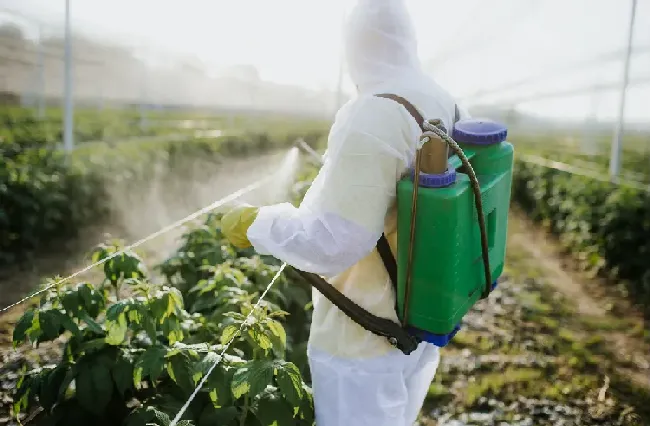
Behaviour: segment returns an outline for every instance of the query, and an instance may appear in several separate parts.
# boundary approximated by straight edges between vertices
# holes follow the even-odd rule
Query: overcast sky
[[[71,0],[74,30],[90,33],[135,46],[151,46],[194,55],[217,67],[235,64],[254,64],[264,79],[314,88],[336,88],[340,54],[340,25],[345,11],[351,0]],[[408,0],[418,31],[421,57],[431,75],[455,95],[466,97],[482,90],[506,86],[528,76],[547,73],[569,63],[625,49],[631,0]],[[650,0],[638,0],[634,47],[641,52],[633,57],[630,80],[646,79],[645,85],[634,85],[629,94],[628,119],[650,121],[650,23]],[[557,79],[541,80],[512,90],[488,101],[581,87],[598,83],[614,83],[621,80],[622,61],[611,61],[570,73],[561,73]],[[592,94],[521,104],[525,111],[560,117],[582,117],[594,113],[601,117],[614,117],[618,107],[618,94],[612,92],[597,96]],[[18,12],[29,19],[24,23],[35,32],[34,22],[43,22],[51,32],[63,24],[65,0],[0,0],[0,11],[16,20]]]

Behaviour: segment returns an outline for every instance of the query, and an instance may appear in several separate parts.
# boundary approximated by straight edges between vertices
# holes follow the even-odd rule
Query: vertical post
[[[342,87],[343,86],[344,68],[345,53],[343,41],[340,43],[339,62],[339,66],[337,84],[337,88],[334,111],[334,114],[336,114],[341,106],[343,94]],[[344,29],[346,21],[346,11],[344,8],[342,12],[341,19],[340,32],[342,33]]]
[[[623,70],[623,78],[621,91],[618,117],[618,121],[616,126],[611,148],[610,169],[610,177],[615,178],[619,176],[621,165],[622,141],[624,130],[625,111],[627,90],[629,82],[629,72],[632,49],[637,0],[632,0],[632,5],[628,33],[627,47]]]
[[[336,104],[335,103],[334,114],[335,114],[341,106],[342,100],[342,96],[343,74],[343,54],[339,55],[341,56],[339,67],[339,71],[337,83]]]
[[[64,70],[65,78],[64,85],[65,95],[64,124],[64,150],[69,153],[74,149],[73,130],[74,121],[73,118],[73,106],[72,56],[71,26],[70,19],[70,0],[66,0],[65,19],[65,41]]]

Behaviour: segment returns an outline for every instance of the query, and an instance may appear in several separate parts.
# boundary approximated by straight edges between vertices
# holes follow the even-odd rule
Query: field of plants
[[[146,114],[147,118],[141,125],[140,112],[135,109],[107,111],[83,109],[75,112],[74,123],[74,135],[76,142],[82,143],[87,141],[108,140],[136,136],[149,136],[182,132],[184,130],[182,126],[184,116],[165,112],[155,112]],[[63,141],[63,117],[61,108],[47,108],[43,117],[39,118],[45,136],[51,141]],[[32,126],[33,113],[22,108],[16,107],[4,107],[0,113],[5,124],[9,125],[13,128],[28,127]]]
[[[219,214],[209,214],[188,225],[170,254],[153,261],[136,249],[111,259],[81,280],[54,286],[30,304],[0,320],[0,425],[68,425],[75,424],[167,426],[233,337],[234,341],[183,417],[182,425],[313,425],[313,403],[305,349],[311,317],[310,287],[283,272],[256,311],[251,310],[280,267],[277,260],[230,247],[219,231]],[[465,318],[462,330],[444,352],[440,369],[431,387],[420,422],[422,426],[639,425],[650,425],[650,334],[641,312],[650,309],[650,270],[644,260],[650,256],[650,198],[647,192],[603,183],[517,160],[507,270],[496,291]],[[111,203],[135,190],[150,191],[152,179],[171,187],[173,181],[198,179],[205,167],[289,147],[298,136],[320,148],[328,123],[291,121],[281,118],[254,123],[258,128],[187,142],[146,142],[81,146],[69,162],[53,147],[35,121],[2,147],[5,175],[1,176],[0,231],[5,265],[43,253],[45,242],[72,239],[79,228],[115,219]],[[305,162],[292,189],[292,202],[298,203],[318,170]],[[107,258],[125,243],[111,240],[96,247],[90,257],[95,261]],[[538,235],[531,232],[533,221],[540,225]],[[248,313],[254,316],[238,334]],[[548,241],[549,251],[541,252],[542,243]]]
[[[530,155],[568,164],[601,175],[605,180],[608,176],[612,136],[610,132],[595,130],[588,134],[572,131],[557,130],[530,132],[521,130],[512,132],[512,138],[517,141],[518,153],[520,157]],[[650,134],[638,132],[627,132],[623,139],[620,177],[624,180],[636,182],[650,186]]]
[[[537,165],[519,161],[516,166],[513,188],[513,200],[534,220],[542,224],[561,241],[563,246],[578,262],[582,268],[594,274],[608,277],[615,281],[625,283],[624,293],[643,309],[650,314],[650,221],[650,190],[628,187],[601,181]]]
[[[58,146],[59,140],[52,138],[45,124],[26,111],[0,110],[0,275],[3,267],[29,262],[33,255],[49,251],[52,247],[74,238],[82,228],[109,220],[117,197],[136,190],[143,194],[150,190],[153,183],[164,186],[172,185],[186,175],[196,172],[197,166],[212,167],[223,162],[224,157],[241,157],[289,147],[300,135],[309,143],[317,143],[326,132],[326,123],[289,121],[284,117],[254,118],[251,126],[241,127],[241,116],[235,120],[240,126],[219,136],[198,137],[186,140],[124,142],[115,144],[97,143],[80,145],[68,159]],[[224,121],[223,116],[214,122]]]

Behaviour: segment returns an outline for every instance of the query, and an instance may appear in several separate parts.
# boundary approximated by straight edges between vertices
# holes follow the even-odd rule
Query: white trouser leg
[[[309,359],[314,396],[317,426],[412,426],[422,405],[437,366],[438,353],[437,348],[422,343],[415,352],[407,357],[397,350],[383,357],[361,360],[340,358],[309,348]]]
[[[439,348],[431,344],[424,347],[420,358],[412,373],[407,378],[406,384],[408,391],[408,405],[406,409],[406,426],[413,426],[421,410],[431,384],[434,378],[439,364],[440,358]]]

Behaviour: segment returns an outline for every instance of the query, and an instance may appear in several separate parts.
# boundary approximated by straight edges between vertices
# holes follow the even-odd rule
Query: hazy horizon
[[[336,91],[340,64],[340,25],[349,1],[333,0],[322,2],[299,0],[277,0],[271,3],[258,0],[242,0],[227,3],[223,0],[186,0],[180,9],[176,2],[147,0],[87,0],[72,2],[73,31],[150,53],[157,49],[157,58],[165,60],[165,51],[194,57],[205,63],[212,72],[239,65],[253,65],[262,80],[317,90]],[[557,0],[502,0],[486,3],[479,0],[450,1],[408,0],[418,32],[420,55],[427,71],[454,95],[469,102],[474,94],[509,85],[523,79],[576,62],[624,50],[631,2],[618,0],[574,0],[568,3]],[[619,95],[616,90],[528,102],[526,96],[594,85],[613,85],[621,79],[622,61],[603,61],[578,72],[560,73],[558,77],[514,88],[499,95],[483,98],[486,103],[505,105],[508,98],[524,99],[517,108],[521,112],[554,118],[581,118],[592,115],[601,119],[611,119],[617,115]],[[34,20],[41,22],[51,32],[56,32],[63,24],[65,0],[0,0],[0,19],[21,23],[28,32],[35,32]],[[630,81],[645,79],[645,84],[632,86],[629,90],[626,117],[631,121],[650,121],[650,55],[646,53],[633,56]],[[634,43],[636,49],[649,48],[650,42],[650,2],[638,2]],[[352,92],[346,76],[343,87],[348,94]],[[14,12],[24,15],[26,20],[17,17]]]

